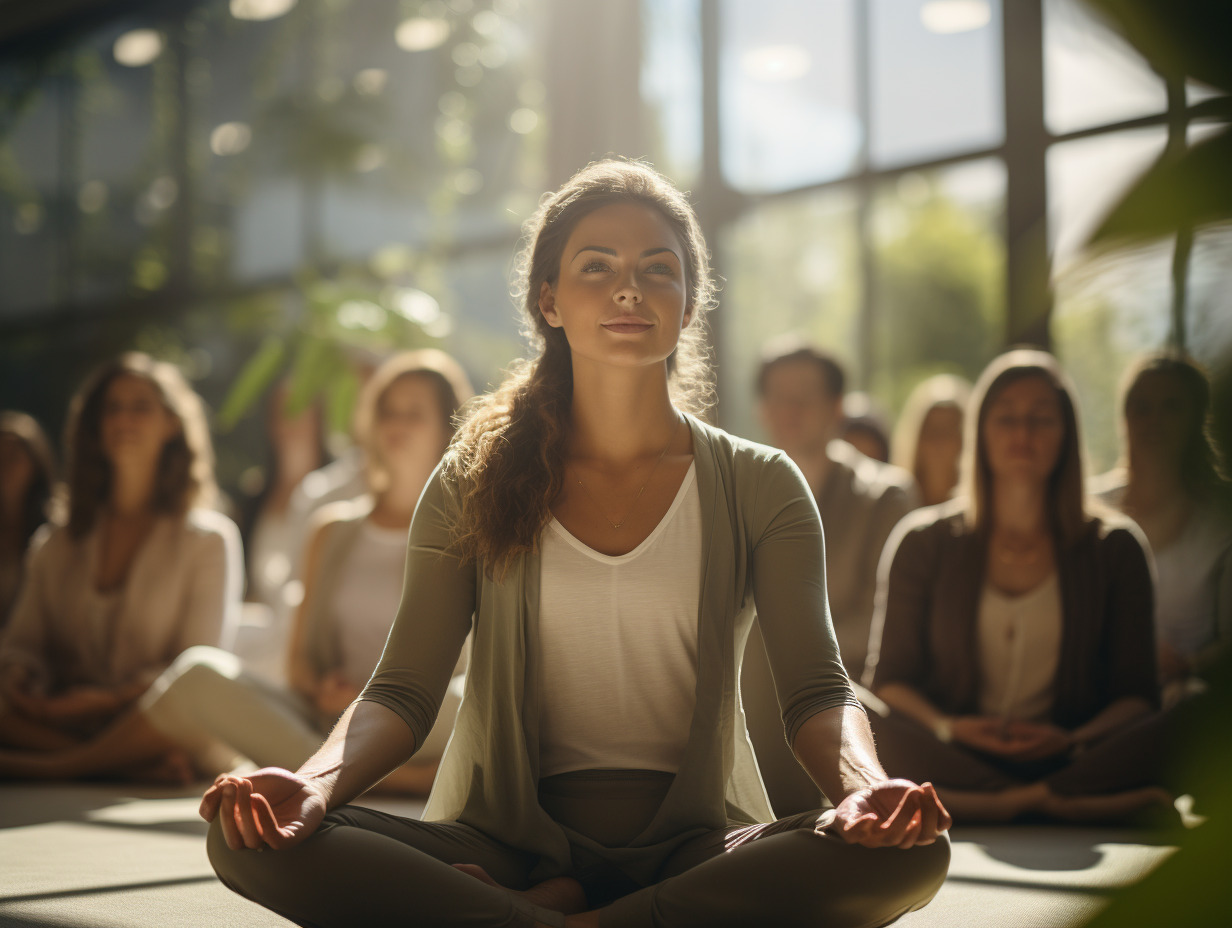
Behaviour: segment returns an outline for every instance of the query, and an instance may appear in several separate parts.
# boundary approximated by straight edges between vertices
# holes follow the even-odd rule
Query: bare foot
[[[503,886],[493,879],[482,867],[472,864],[453,864],[455,868],[490,886],[501,889],[541,907],[568,915],[578,914],[587,911],[588,905],[580,883],[570,877],[559,877],[548,879],[525,891],[516,891]]]

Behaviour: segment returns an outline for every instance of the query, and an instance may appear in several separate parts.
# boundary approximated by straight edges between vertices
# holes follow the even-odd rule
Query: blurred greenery
[[[1127,192],[1092,235],[1092,244],[1109,246],[1162,236],[1187,228],[1232,219],[1232,96],[1232,57],[1229,53],[1229,41],[1232,36],[1232,4],[1225,0],[1083,0],[1125,38],[1163,78],[1183,88],[1185,80],[1194,79],[1221,94],[1202,102],[1193,115],[1219,128],[1214,135],[1192,145],[1170,145],[1156,163]]]

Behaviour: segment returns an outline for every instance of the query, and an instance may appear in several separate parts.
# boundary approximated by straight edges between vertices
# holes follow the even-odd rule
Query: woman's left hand
[[[952,826],[952,818],[944,807],[931,783],[920,785],[906,779],[889,779],[849,794],[835,809],[832,816],[828,814],[818,821],[817,831],[830,830],[849,843],[875,848],[887,847],[908,848],[932,843]]]
[[[1011,721],[1006,725],[1004,734],[1007,745],[1006,755],[1016,761],[1030,761],[1043,759],[1068,752],[1074,747],[1075,741],[1070,732],[1052,724],[1023,721]]]

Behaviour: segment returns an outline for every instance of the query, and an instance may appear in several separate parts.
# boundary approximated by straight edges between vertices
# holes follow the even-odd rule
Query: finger
[[[252,785],[246,779],[240,779],[237,784],[236,793],[236,820],[246,848],[254,849],[262,846],[263,842],[253,814],[252,803]]]
[[[207,822],[212,822],[218,812],[222,797],[221,795],[222,789],[220,785],[216,784],[207,789],[203,795],[199,808],[199,815]]]
[[[251,800],[253,812],[261,832],[262,838],[265,844],[275,849],[287,846],[294,832],[280,826],[266,797],[258,793],[253,795]]]
[[[922,809],[917,808],[910,818],[907,827],[895,846],[901,849],[910,849],[918,843],[923,830],[923,818]]]
[[[914,787],[904,792],[898,804],[892,813],[880,826],[877,833],[881,846],[898,846],[905,838],[911,826],[919,807],[922,794],[918,787]]]
[[[939,834],[948,831],[951,827],[953,823],[952,817],[937,793],[935,788],[931,782],[923,784],[922,788],[931,799],[935,803],[938,815],[937,822],[937,830]]]
[[[847,843],[856,844],[863,844],[873,834],[877,821],[876,815],[870,812],[859,816],[844,823],[839,830],[839,834]]]
[[[921,844],[933,843],[938,835],[938,803],[925,787],[921,787],[920,822],[920,828],[915,844]]]
[[[221,787],[221,799],[219,819],[228,848],[232,850],[239,850],[245,846],[243,838],[236,823],[235,790],[235,784],[228,782]]]

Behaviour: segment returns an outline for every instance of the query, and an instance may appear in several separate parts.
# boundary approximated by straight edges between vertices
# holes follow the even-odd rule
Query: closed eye
[[[597,260],[592,260],[584,264],[581,269],[582,273],[599,272],[609,270],[607,263]]]

